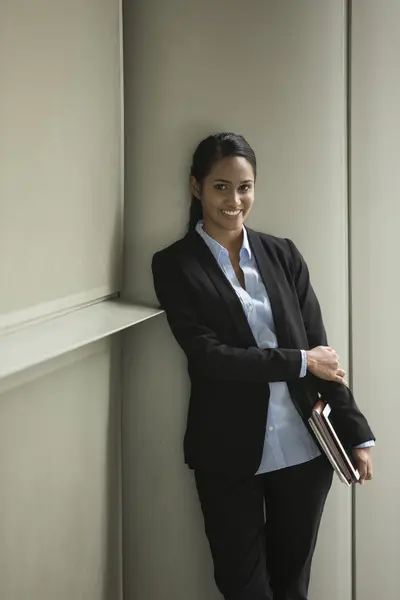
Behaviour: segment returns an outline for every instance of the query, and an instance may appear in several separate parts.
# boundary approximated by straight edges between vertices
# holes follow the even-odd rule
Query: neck
[[[203,228],[206,233],[221,245],[228,250],[229,253],[235,253],[239,252],[242,246],[243,240],[243,225],[240,226],[240,228],[232,230],[226,230],[218,227],[211,223],[211,224],[204,221]]]

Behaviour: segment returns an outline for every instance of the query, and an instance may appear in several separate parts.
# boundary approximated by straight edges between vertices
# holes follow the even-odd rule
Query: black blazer
[[[263,449],[269,397],[269,382],[287,381],[295,405],[308,428],[308,419],[320,393],[332,408],[332,418],[343,440],[351,447],[375,438],[366,420],[359,410],[351,392],[346,386],[321,380],[309,374],[300,380],[301,360],[300,349],[308,349],[321,345],[328,345],[319,304],[310,282],[308,268],[293,242],[247,229],[250,244],[270,299],[275,322],[279,349],[262,350],[258,348],[240,301],[208,247],[195,230],[172,245],[154,255],[152,265],[156,293],[175,338],[187,356],[191,390],[184,446],[186,462],[193,468],[209,471],[248,475],[254,474],[259,467]]]

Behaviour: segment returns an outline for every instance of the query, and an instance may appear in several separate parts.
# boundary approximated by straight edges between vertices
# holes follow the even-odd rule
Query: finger
[[[361,460],[363,461],[359,461],[358,468],[360,476],[360,484],[364,484],[365,480],[367,476],[367,461]]]
[[[373,476],[373,471],[372,460],[369,460],[367,466],[367,473],[366,478],[368,481],[372,480]]]
[[[336,375],[333,376],[332,381],[339,383],[343,385],[348,386],[348,382],[341,376],[336,374]]]

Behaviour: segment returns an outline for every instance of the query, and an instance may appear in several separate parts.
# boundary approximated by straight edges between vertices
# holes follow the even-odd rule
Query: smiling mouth
[[[222,210],[222,213],[227,216],[234,217],[236,217],[240,215],[243,211],[243,209],[238,209],[236,210]]]

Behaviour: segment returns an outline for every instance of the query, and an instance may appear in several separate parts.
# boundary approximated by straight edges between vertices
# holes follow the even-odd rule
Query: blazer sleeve
[[[349,388],[343,384],[323,380],[315,377],[318,391],[325,402],[329,403],[332,409],[332,419],[343,439],[347,441],[351,446],[356,446],[368,441],[375,439],[366,419],[361,413]],[[306,262],[292,241],[287,239],[293,260],[295,284],[310,349],[320,345],[327,346],[328,343],[320,306],[310,281],[309,271]]]
[[[205,325],[197,313],[190,289],[176,257],[168,255],[165,250],[153,255],[152,268],[155,291],[161,306],[165,311],[169,325],[175,338],[187,356],[192,373],[209,380],[221,380],[259,382],[289,381],[299,379],[302,361],[301,351],[290,349],[277,349],[263,350],[256,347],[243,348],[226,345],[219,340],[215,332]]]

